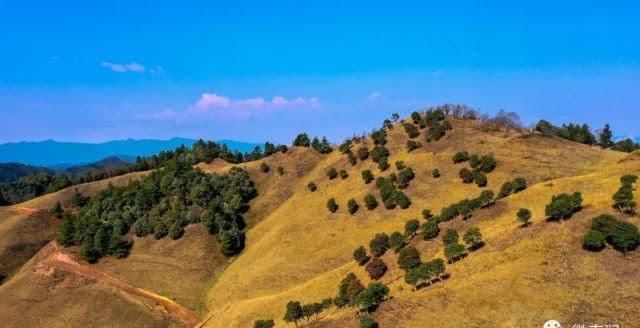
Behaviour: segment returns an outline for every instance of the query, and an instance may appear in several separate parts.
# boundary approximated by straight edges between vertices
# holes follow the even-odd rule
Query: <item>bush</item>
[[[346,172],[347,171],[343,169],[339,171],[339,176],[340,174],[341,179],[346,179],[348,177],[348,173]]]
[[[517,193],[526,189],[527,187],[527,182],[524,178],[520,177],[517,178],[512,181],[512,189],[513,193]]]
[[[372,172],[370,172],[372,171],[367,169],[362,171],[362,177],[365,183],[365,184],[369,184],[370,182],[374,180],[374,176]]]
[[[265,173],[269,172],[270,168],[265,162],[262,162],[260,166],[261,171]]]
[[[618,221],[613,216],[609,215],[601,215],[592,219],[592,225],[591,229],[602,232],[606,237],[612,234],[615,228],[615,226]]]
[[[416,233],[420,227],[420,224],[418,220],[416,219],[410,219],[412,220],[408,220],[405,224],[405,234],[408,236],[415,236]]]
[[[400,251],[406,244],[406,240],[405,236],[401,233],[397,231],[396,231],[391,234],[389,238],[390,248],[394,250],[396,252]]]
[[[354,259],[359,265],[363,265],[369,261],[369,257],[367,254],[366,249],[362,246],[361,246],[354,250],[353,255]]]
[[[411,203],[410,199],[402,192],[398,190],[395,190],[393,196],[395,203],[403,209],[406,209],[410,207]]]
[[[362,146],[358,148],[357,153],[358,158],[362,161],[367,159],[369,156],[369,151],[367,147],[366,146]]]
[[[529,221],[531,218],[531,211],[528,209],[524,208],[520,208],[518,212],[517,213],[517,218],[522,224],[522,226],[528,226],[529,222]]]
[[[634,199],[632,182],[630,181],[635,181],[634,176],[625,176],[621,178],[622,184],[620,188],[613,196],[614,204],[614,208],[618,209],[620,212],[625,213],[633,214],[637,205]]]
[[[281,176],[282,176],[286,173],[284,168],[280,166],[278,166],[277,169],[277,173]]]
[[[368,210],[372,210],[376,208],[378,204],[377,200],[376,199],[372,194],[369,194],[364,197],[365,206]]]
[[[395,199],[391,198],[388,198],[383,201],[383,202],[385,209],[391,210],[396,208],[397,204],[396,205]]]
[[[441,175],[439,170],[438,169],[434,169],[432,172],[432,177],[435,178],[439,178]]]
[[[372,160],[377,163],[378,162],[383,158],[387,159],[390,155],[388,149],[383,146],[379,145],[376,145],[372,150],[370,154]]]
[[[400,160],[398,161],[396,161],[395,164],[396,168],[398,171],[403,170],[406,166],[405,162]]]
[[[155,239],[161,239],[165,237],[168,233],[169,232],[168,229],[167,225],[163,222],[156,222],[153,229]]]
[[[140,219],[136,221],[135,221],[132,227],[133,232],[139,237],[143,237],[153,232],[153,227],[149,219]]]
[[[407,271],[420,265],[421,261],[420,254],[416,248],[412,246],[408,246],[401,249],[399,253],[398,260],[398,264],[401,269]]]
[[[415,174],[412,168],[408,167],[407,167],[403,169],[398,173],[398,187],[402,189],[404,189],[408,187],[409,186],[409,182],[415,178]]]
[[[477,200],[479,201],[481,209],[488,206],[494,204],[494,200],[495,196],[494,192],[491,190],[483,190]]]
[[[312,192],[315,192],[317,189],[317,185],[313,182],[309,182],[307,186],[307,189]]]
[[[545,213],[549,218],[556,220],[562,220],[570,218],[572,214],[581,209],[582,203],[582,198],[581,193],[577,192],[570,195],[565,193],[558,195],[552,197],[551,203],[546,206]]]
[[[428,240],[437,237],[440,231],[437,220],[433,219],[429,219],[426,223],[422,225],[422,231],[424,240]]]
[[[375,282],[369,284],[365,290],[360,293],[357,297],[355,302],[358,306],[361,311],[372,311],[385,299],[389,292],[389,288],[385,285],[380,283]]]
[[[422,212],[422,216],[424,220],[431,220],[429,219],[433,218],[433,214],[432,214],[431,210],[427,209],[424,209]]]
[[[403,125],[405,131],[410,139],[413,139],[419,136],[420,134],[419,130],[413,124],[406,122]]]
[[[632,251],[636,249],[640,244],[640,234],[637,227],[633,224],[621,221],[618,221],[615,226],[613,231],[608,238],[609,243],[616,249],[626,254],[628,251]]]
[[[486,174],[485,174],[482,172],[475,172],[473,178],[476,183],[479,187],[485,187],[487,184],[488,183]]]
[[[378,167],[380,171],[384,171],[389,168],[388,159],[385,157],[381,158],[380,158],[378,162]]]
[[[445,256],[449,261],[450,263],[456,260],[461,257],[464,253],[465,249],[465,247],[456,242],[448,244],[446,244],[444,251]]]
[[[599,251],[603,249],[605,245],[606,236],[602,232],[595,230],[590,230],[583,238],[583,249],[591,251]]]
[[[301,133],[297,135],[293,142],[293,146],[310,147],[310,140],[309,136],[305,133]]]
[[[359,207],[355,199],[350,199],[347,204],[349,214],[353,215],[354,214],[358,211]]]
[[[387,267],[385,263],[381,259],[376,257],[377,258],[373,258],[366,266],[365,269],[368,273],[371,279],[377,280],[383,276],[387,270]]]
[[[375,237],[369,242],[370,252],[373,256],[378,257],[384,254],[389,248],[390,247],[389,242],[389,238],[387,234],[385,233],[379,233],[375,235]]]
[[[327,203],[327,207],[331,213],[335,213],[338,209],[338,206],[334,198],[330,198]]]
[[[349,153],[348,156],[348,160],[350,164],[350,165],[355,166],[357,164],[357,160],[356,156],[352,153]]]
[[[359,320],[359,328],[378,328],[379,326],[375,319],[369,315],[363,315],[365,316],[361,316]]]
[[[183,229],[182,225],[177,222],[175,222],[170,226],[169,231],[169,237],[174,240],[181,238],[184,233],[184,229]]]
[[[470,158],[469,153],[466,151],[459,151],[461,152],[457,152],[453,157],[453,163],[461,163],[469,160]]]
[[[477,227],[474,227],[467,229],[464,234],[463,237],[464,242],[468,245],[470,249],[477,249],[483,245],[482,236],[482,235],[480,231]]]
[[[275,324],[274,321],[275,320],[270,319],[268,320],[256,320],[254,323],[254,328],[273,328]]]
[[[620,181],[622,185],[633,185],[638,179],[638,177],[639,176],[627,174],[629,175],[625,175],[620,178]]]
[[[510,181],[508,181],[504,183],[503,184],[498,195],[499,198],[503,198],[508,196],[512,194],[514,190],[514,186],[512,182]]]
[[[468,184],[473,182],[474,180],[474,175],[470,170],[466,168],[462,168],[459,172],[459,177],[462,179],[463,183]]]
[[[354,305],[359,294],[365,290],[365,289],[360,280],[356,277],[354,273],[350,273],[340,282],[339,290],[336,302],[338,306],[349,304],[350,305]]]
[[[336,169],[334,168],[330,168],[326,173],[327,177],[331,180],[335,179],[338,175],[338,173]]]
[[[447,229],[444,235],[443,236],[443,242],[445,245],[453,243],[457,243],[459,239],[459,236],[457,231],[453,229]]]
[[[342,154],[350,154],[351,152],[352,140],[350,139],[346,140],[338,147],[338,149]]]
[[[297,301],[289,301],[286,306],[286,310],[285,315],[283,319],[287,322],[294,322],[297,326],[297,321],[301,319],[303,315],[301,303]]]
[[[408,152],[412,152],[412,151],[421,147],[422,147],[422,144],[419,142],[412,140],[408,140],[406,143],[406,147]]]
[[[480,171],[485,173],[489,173],[493,171],[496,167],[497,163],[493,155],[489,154],[487,155],[483,155],[480,159],[479,166],[476,168]]]

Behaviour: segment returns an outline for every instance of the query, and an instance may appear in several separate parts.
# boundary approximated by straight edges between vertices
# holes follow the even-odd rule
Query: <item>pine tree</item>
[[[599,133],[598,140],[599,145],[604,148],[612,148],[614,145],[613,138],[612,140],[613,134],[610,128],[609,124],[605,124],[605,125],[601,132]]]

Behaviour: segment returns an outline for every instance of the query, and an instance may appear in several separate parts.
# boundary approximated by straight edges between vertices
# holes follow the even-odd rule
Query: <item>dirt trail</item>
[[[21,206],[11,206],[6,208],[11,209],[12,209],[22,213],[28,213],[28,214],[36,212],[40,210],[41,209],[32,208]]]
[[[187,327],[194,327],[201,321],[192,311],[169,299],[146,290],[138,288],[98,270],[93,267],[81,264],[77,262],[69,255],[61,251],[55,242],[51,242],[55,252],[46,260],[42,262],[49,266],[84,277],[92,279],[106,284],[132,297],[143,304],[151,310],[171,320],[182,324]]]

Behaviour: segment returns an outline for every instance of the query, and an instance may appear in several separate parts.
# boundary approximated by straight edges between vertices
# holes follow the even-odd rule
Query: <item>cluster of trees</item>
[[[629,138],[615,142],[613,140],[613,133],[608,123],[601,130],[597,131],[597,136],[593,133],[587,124],[564,124],[560,127],[555,126],[551,123],[544,120],[540,120],[535,127],[535,130],[546,135],[551,135],[560,137],[572,141],[590,145],[597,145],[603,148],[613,149],[618,151],[627,152],[631,152],[640,149],[640,145]]]
[[[390,166],[388,162],[388,157],[389,159],[390,154],[389,150],[383,145],[377,145],[376,144],[370,153],[371,160],[378,164],[378,168],[382,171],[384,171]]]
[[[332,298],[327,298],[320,302],[316,302],[304,304],[302,304],[298,301],[289,301],[286,306],[285,314],[283,319],[287,322],[293,322],[297,326],[298,322],[305,318],[307,322],[315,315],[317,319],[320,314],[324,311],[330,308],[333,304]],[[267,322],[264,324],[271,324],[271,326],[258,326],[258,321],[255,322],[254,327],[273,327],[273,320],[258,320]]]
[[[129,230],[141,237],[152,233],[159,240],[168,235],[174,239],[181,238],[185,225],[201,222],[210,233],[217,235],[223,253],[228,256],[236,254],[244,248],[244,239],[242,213],[247,210],[248,201],[256,196],[256,191],[247,173],[239,168],[232,168],[227,175],[205,174],[198,169],[194,169],[189,161],[172,160],[168,162],[162,170],[157,170],[142,179],[134,181],[123,187],[109,186],[82,208],[78,215],[66,214],[61,225],[58,240],[63,246],[82,245],[81,254],[88,262],[94,262],[104,255],[111,255],[122,257],[127,255],[130,244],[124,237]]]
[[[633,185],[639,178],[635,175],[626,175],[621,177],[621,186],[617,192],[613,196],[614,203],[614,207],[618,210],[623,213],[627,213],[632,214],[635,212],[636,203],[634,200],[634,196],[633,192],[634,188]]]
[[[569,219],[573,214],[582,209],[582,196],[580,192],[576,192],[572,194],[563,193],[558,195],[553,196],[550,203],[546,206],[545,211],[545,215],[550,219],[558,221]]]
[[[458,202],[442,208],[439,216],[432,218],[438,222],[447,222],[452,220],[461,215],[465,221],[470,218],[473,211],[492,205],[495,201],[494,196],[494,192],[490,190],[484,190],[477,198],[471,199],[464,199]]]
[[[406,145],[407,151],[410,152],[419,148],[423,146],[422,145],[420,142],[413,140],[407,140]]]
[[[424,121],[428,129],[426,137],[427,142],[435,141],[439,140],[446,135],[446,131],[453,129],[450,122],[446,120],[446,113],[443,109],[435,108],[429,108],[425,113]]]
[[[512,194],[519,193],[527,188],[527,180],[521,177],[518,177],[511,181],[507,181],[501,186],[500,191],[497,198],[503,198],[508,196]]]
[[[496,168],[497,163],[493,155],[491,154],[480,156],[476,154],[470,155],[465,151],[457,152],[453,157],[453,162],[456,163],[469,162],[471,169],[463,168],[459,171],[459,175],[463,182],[464,183],[470,183],[475,182],[480,187],[485,187],[488,183],[486,174],[491,172]]]
[[[398,206],[403,209],[410,207],[411,203],[410,199],[402,191],[397,188],[396,183],[391,177],[386,178],[384,177],[378,177],[376,180],[376,186],[380,194],[383,203],[386,209],[393,209]]]
[[[376,282],[372,282],[365,288],[355,274],[349,273],[341,282],[339,286],[338,295],[333,302],[339,307],[350,306],[357,306],[360,312],[374,312],[378,305],[386,299],[390,291],[388,287],[383,284]]]
[[[316,137],[314,137],[312,141],[307,133],[299,133],[295,138],[292,143],[293,146],[304,147],[310,147],[322,154],[327,154],[333,151],[333,149],[330,144],[328,140],[324,136],[321,140]]]
[[[599,251],[605,248],[605,242],[610,244],[613,248],[624,253],[637,249],[640,244],[640,234],[637,227],[630,223],[619,220],[609,215],[602,215],[592,219],[592,226],[590,231],[583,237],[583,248],[590,251]]]
[[[420,134],[420,132],[418,128],[413,124],[408,122],[404,122],[403,125],[405,131],[410,139],[413,139],[419,136]],[[420,115],[416,112],[413,113],[418,114],[418,116]]]

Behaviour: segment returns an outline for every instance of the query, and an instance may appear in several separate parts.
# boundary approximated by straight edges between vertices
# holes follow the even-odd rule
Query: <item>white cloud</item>
[[[382,96],[381,92],[375,91],[373,92],[367,96],[367,100],[371,101],[375,101],[381,98]]]
[[[271,101],[266,101],[263,97],[240,99],[234,99],[214,93],[203,93],[197,102],[188,109],[193,113],[205,113],[223,110],[246,112],[257,110],[272,110],[286,107],[290,108],[307,106],[316,107],[320,104],[316,97],[307,98],[299,97],[290,99],[280,96],[274,96]]]
[[[128,72],[132,72],[143,73],[145,70],[145,66],[135,62],[132,62],[127,64],[123,64],[107,62],[102,62],[100,66],[105,67],[115,72],[122,73]]]

